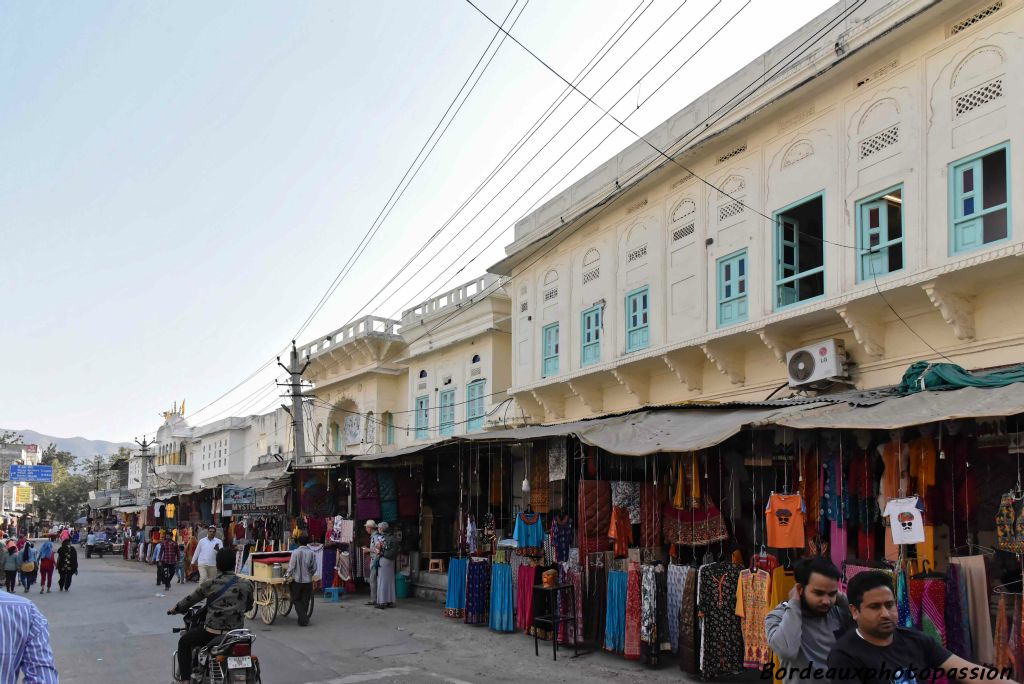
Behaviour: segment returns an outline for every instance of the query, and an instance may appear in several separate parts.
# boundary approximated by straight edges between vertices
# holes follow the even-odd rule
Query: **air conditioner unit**
[[[829,339],[786,352],[789,387],[802,387],[819,383],[846,378],[846,355],[842,340]]]

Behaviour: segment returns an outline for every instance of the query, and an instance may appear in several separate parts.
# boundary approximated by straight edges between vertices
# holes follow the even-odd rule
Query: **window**
[[[952,219],[951,254],[958,254],[1009,238],[1008,165],[1007,145],[1003,145],[983,152],[954,164],[950,175],[951,183],[950,195],[953,205],[951,213]]]
[[[581,337],[581,365],[585,366],[600,361],[601,355],[600,344],[602,325],[602,306],[598,305],[590,308],[582,312]]]
[[[429,433],[429,396],[421,396],[416,398],[415,403],[415,435],[416,439],[423,439],[428,437]]]
[[[473,355],[471,363],[474,364],[479,364],[481,360],[480,356],[475,354],[476,355]]]
[[[486,381],[480,380],[469,384],[467,388],[467,430],[475,430],[481,428],[483,424],[484,414],[484,405]]]
[[[455,410],[455,389],[442,391],[439,398],[440,412],[439,429],[441,436],[450,436],[454,433]]]
[[[649,328],[649,287],[643,287],[627,294],[625,302],[626,306],[626,351],[631,352],[648,347],[650,343]]]
[[[548,377],[559,374],[559,324],[555,323],[543,327],[543,352],[542,377]]]
[[[775,249],[776,264],[775,283],[775,308],[781,308],[824,295],[824,248],[823,195],[819,194],[775,213],[776,244]]]
[[[717,321],[719,327],[742,322],[747,319],[747,253],[745,249],[718,260],[718,306]]]
[[[333,451],[336,453],[341,453],[342,449],[342,433],[337,423],[332,423],[330,426],[331,436],[333,447]]]
[[[382,421],[384,425],[385,437],[385,444],[392,445],[395,443],[395,430],[393,413],[392,415],[389,411],[382,414]]]
[[[424,379],[428,377],[427,371],[425,370],[421,370],[418,377],[421,379]]]
[[[859,203],[857,215],[858,225],[858,280],[867,280],[901,270],[904,265],[902,222],[902,185],[886,191]]]

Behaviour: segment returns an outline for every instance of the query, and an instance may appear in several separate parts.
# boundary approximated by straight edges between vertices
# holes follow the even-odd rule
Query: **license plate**
[[[228,657],[227,660],[228,669],[239,669],[252,667],[252,660],[250,656],[245,656],[241,657]]]

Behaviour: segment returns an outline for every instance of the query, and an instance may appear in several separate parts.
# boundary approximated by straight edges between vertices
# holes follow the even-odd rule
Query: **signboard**
[[[232,485],[224,485],[222,489],[223,515],[236,515],[250,513],[270,513],[286,511],[286,503],[287,487],[268,489],[245,488]]]
[[[361,415],[347,415],[344,419],[344,430],[345,444],[349,445],[360,444],[362,437],[362,419]]]
[[[53,466],[49,465],[21,465],[15,464],[10,466],[10,479],[15,481],[36,482],[42,482],[53,483]]]
[[[33,500],[33,488],[28,486],[20,487],[15,487],[15,504],[32,504]]]

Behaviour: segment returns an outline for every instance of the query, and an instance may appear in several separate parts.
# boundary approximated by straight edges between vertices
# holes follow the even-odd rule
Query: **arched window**
[[[341,453],[342,449],[342,433],[340,427],[335,421],[330,424],[330,437],[333,453]]]
[[[395,435],[393,415],[389,412],[382,413],[382,429],[384,433],[383,440],[386,445],[393,445],[395,441]]]
[[[426,370],[421,370],[418,377],[421,379],[425,379],[428,375]]]
[[[553,269],[547,272],[544,278],[544,285],[550,285],[555,283],[558,279],[558,275],[557,270]]]
[[[600,278],[600,253],[595,249],[591,248],[585,254],[583,258],[582,265],[583,269],[582,274],[582,284],[585,285]]]
[[[474,364],[479,364],[481,360],[479,354],[474,354],[476,355],[473,355],[471,363]]]
[[[378,423],[375,419],[372,410],[366,413],[365,421],[365,425],[363,441],[366,443],[378,443],[379,436]]]

